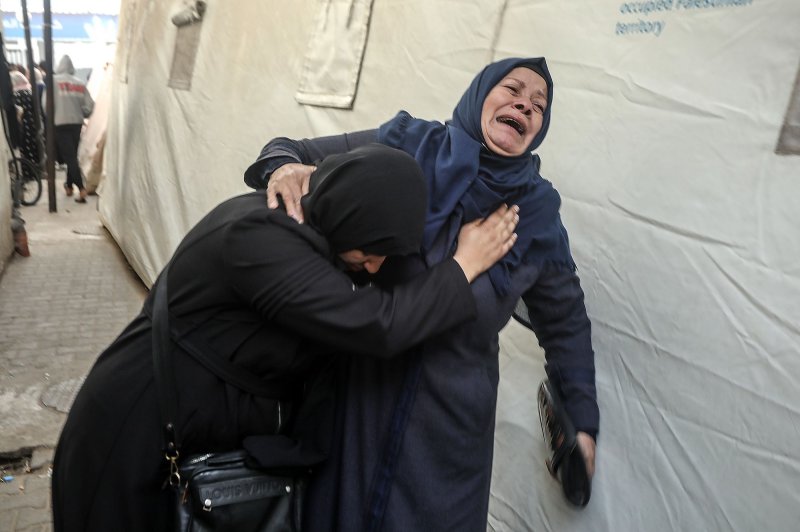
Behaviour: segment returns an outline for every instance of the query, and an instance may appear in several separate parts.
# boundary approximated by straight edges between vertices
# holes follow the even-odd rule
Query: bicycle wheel
[[[20,193],[19,196],[20,203],[25,206],[32,206],[36,204],[42,195],[42,186],[41,175],[38,167],[28,160],[19,158],[15,160],[9,161],[9,167],[11,174],[11,178],[18,180]],[[22,175],[17,175],[18,171]]]

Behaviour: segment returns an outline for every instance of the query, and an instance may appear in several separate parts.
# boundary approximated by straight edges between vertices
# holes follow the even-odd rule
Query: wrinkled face
[[[547,83],[539,74],[525,67],[517,67],[509,72],[488,94],[483,104],[481,116],[481,128],[486,146],[496,154],[504,156],[517,156],[523,154],[541,129],[544,114],[547,104]]]
[[[356,249],[343,252],[338,254],[340,258],[347,266],[350,271],[359,271],[366,270],[368,273],[373,274],[377,273],[387,256],[382,256],[366,254],[361,251]]]

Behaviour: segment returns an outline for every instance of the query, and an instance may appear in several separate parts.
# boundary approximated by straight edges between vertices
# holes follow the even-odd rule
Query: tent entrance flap
[[[348,109],[352,108],[358,84],[367,38],[372,8],[372,0],[328,0],[319,4],[315,24],[315,28],[311,35],[304,61],[301,81],[295,98],[299,103],[320,106]]]

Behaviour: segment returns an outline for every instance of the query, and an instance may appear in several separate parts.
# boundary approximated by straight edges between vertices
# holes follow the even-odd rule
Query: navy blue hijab
[[[518,239],[511,251],[488,271],[495,290],[501,295],[506,295],[510,285],[510,273],[523,261],[574,269],[566,232],[559,215],[560,197],[550,182],[542,178],[538,171],[540,158],[532,153],[544,140],[549,126],[553,94],[553,84],[544,58],[510,58],[487,65],[475,78],[454,109],[452,119],[444,123],[416,119],[403,110],[379,128],[379,142],[404,150],[416,159],[428,180],[429,201],[422,250],[429,264],[441,261],[444,257],[431,255],[430,248],[443,231],[447,237],[445,253],[454,249],[461,226],[476,219],[487,217],[503,203],[520,206],[520,221],[516,230]],[[544,113],[541,130],[521,156],[507,157],[495,154],[485,146],[480,121],[483,104],[488,92],[516,67],[527,67],[542,76],[548,85],[547,108]]]

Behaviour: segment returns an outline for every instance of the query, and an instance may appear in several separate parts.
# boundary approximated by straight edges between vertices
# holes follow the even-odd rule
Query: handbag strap
[[[153,314],[151,318],[152,324],[152,352],[154,367],[154,378],[161,418],[164,443],[163,451],[165,458],[170,464],[169,484],[176,486],[180,484],[180,478],[177,462],[179,455],[180,442],[175,424],[177,417],[177,398],[175,388],[175,375],[171,357],[167,301],[167,290],[168,268],[165,268],[154,285]]]

